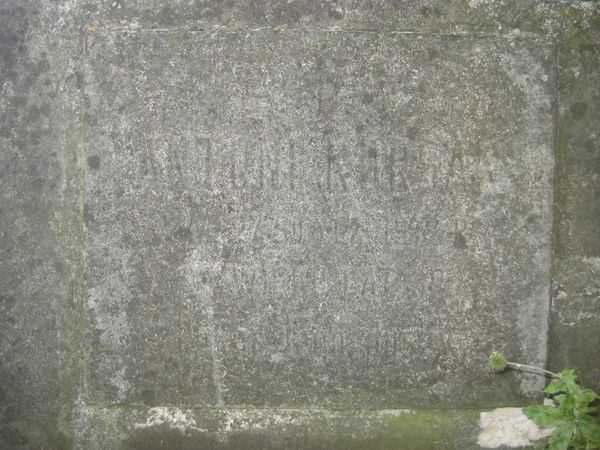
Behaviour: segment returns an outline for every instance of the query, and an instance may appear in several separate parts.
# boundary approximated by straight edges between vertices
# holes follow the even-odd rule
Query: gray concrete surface
[[[538,399],[544,380],[509,374],[497,376],[486,370],[488,352],[501,349],[514,360],[553,367],[576,366],[586,384],[598,388],[599,258],[597,100],[599,7],[591,3],[487,2],[300,1],[296,2],[6,1],[0,5],[0,170],[2,174],[0,268],[0,448],[239,448],[244,442],[258,448],[417,448],[476,448],[477,416],[460,408],[482,409]],[[451,413],[413,411],[449,407]]]

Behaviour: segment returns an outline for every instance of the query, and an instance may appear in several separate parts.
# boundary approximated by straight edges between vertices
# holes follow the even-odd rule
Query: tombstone
[[[253,449],[478,448],[486,442],[510,444],[496,428],[530,429],[517,408],[486,414],[490,409],[541,401],[544,379],[508,371],[497,375],[488,368],[488,354],[500,349],[512,360],[556,370],[575,366],[582,384],[598,391],[600,256],[597,148],[600,6],[587,2],[375,0],[219,1],[160,0],[3,2],[0,12],[0,448],[23,450],[38,448],[102,450]]]

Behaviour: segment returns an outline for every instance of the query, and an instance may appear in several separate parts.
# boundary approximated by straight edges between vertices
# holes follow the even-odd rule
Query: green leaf
[[[576,381],[577,377],[575,369],[567,368],[560,372],[559,375],[565,382],[568,380],[572,381]]]
[[[585,441],[587,449],[595,449],[600,448],[600,426],[594,418],[590,416],[584,416],[578,421],[578,425],[581,435]]]
[[[565,404],[566,402],[567,397],[566,394],[558,394],[553,397],[553,399],[559,407]]]
[[[575,406],[575,400],[572,395],[564,394],[560,394],[553,397],[553,400],[557,403],[557,408],[560,412],[561,416],[565,419],[572,420],[574,416],[573,410]]]
[[[567,396],[572,398],[574,403],[575,402],[575,398],[581,396],[582,394],[582,388],[574,382],[568,381],[566,384],[566,390]]]
[[[554,425],[560,422],[562,418],[561,413],[556,407],[545,405],[532,405],[524,408],[523,410],[525,414],[535,422],[537,426],[544,427]]]
[[[586,405],[592,402],[598,398],[598,394],[597,396],[591,389],[585,388],[587,389],[582,389],[578,392],[574,393],[575,400],[579,403],[585,403]]]
[[[544,391],[545,393],[552,394],[556,394],[560,392],[564,392],[565,390],[565,385],[562,380],[558,379],[553,379],[549,384]]]
[[[548,441],[550,450],[568,450],[569,444],[573,435],[575,431],[575,425],[571,422],[564,422],[556,428],[550,437]]]
[[[578,385],[576,380],[577,376],[574,369],[564,369],[560,374],[561,378],[565,385],[565,391],[568,393],[573,393],[579,392],[582,388]]]

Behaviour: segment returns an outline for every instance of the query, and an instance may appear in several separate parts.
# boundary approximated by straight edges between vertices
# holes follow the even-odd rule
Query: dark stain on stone
[[[49,71],[50,70],[50,66],[46,53],[42,53],[40,58],[35,64],[35,71],[36,75],[40,75],[41,74]]]
[[[407,131],[407,137],[412,141],[414,141],[416,138],[418,133],[416,128],[409,128]]]
[[[14,296],[6,295],[0,295],[0,305],[4,308],[9,308],[13,306],[16,302],[16,298]]]
[[[14,422],[6,426],[1,428],[2,431],[0,432],[2,437],[6,442],[12,446],[21,446],[27,444],[28,438],[23,430],[23,426],[18,423]]]
[[[150,242],[151,246],[156,247],[160,245],[162,241],[162,239],[160,235],[154,235],[150,240]]]
[[[27,12],[25,8],[8,6],[4,7],[0,7],[0,86],[2,86],[7,78],[16,81],[19,75],[18,61],[20,60],[24,51],[23,41],[29,24],[27,18]]]
[[[466,239],[462,233],[458,232],[454,234],[454,241],[453,245],[456,249],[463,250],[467,248],[467,243]]]
[[[151,389],[143,389],[141,393],[141,397],[144,404],[150,406],[154,406],[156,403],[155,395],[155,391]]]
[[[83,5],[83,9],[85,13],[90,14],[96,13],[97,9],[98,9],[97,5],[87,3]]]
[[[318,100],[318,110],[319,114],[326,117],[330,117],[332,114],[335,108],[335,106],[331,98],[325,97],[319,97]]]
[[[427,6],[422,6],[419,10],[420,14],[424,16],[424,17],[428,17],[431,15],[432,11],[431,7]]]
[[[365,92],[362,97],[362,103],[366,105],[372,104],[373,102],[373,96],[371,93],[367,92]]]
[[[38,173],[38,168],[36,164],[29,164],[27,167],[27,174],[31,176],[36,176]]]
[[[153,380],[157,375],[155,371],[150,369],[151,370],[146,370],[143,374],[143,378],[150,380]]]
[[[586,115],[588,108],[588,104],[585,102],[576,102],[575,104],[574,102],[570,108],[570,111],[573,118],[577,120],[582,119]]]
[[[100,158],[98,155],[94,155],[87,158],[87,163],[89,168],[93,170],[96,170],[100,168]]]
[[[444,44],[453,43],[458,41],[461,39],[461,35],[453,34],[448,34],[446,35],[442,35],[440,41]]]
[[[181,226],[175,231],[174,235],[177,240],[183,241],[187,241],[191,240],[192,236],[192,231],[190,227],[182,226]]]
[[[336,8],[331,8],[328,12],[328,16],[333,19],[337,19],[338,20],[343,18],[344,17],[344,13],[342,9],[338,7],[334,7]]]
[[[35,105],[31,105],[31,106],[27,108],[24,118],[25,122],[33,122],[39,119],[41,115],[40,108]]]
[[[56,272],[61,275],[65,275],[67,272],[67,268],[66,264],[61,261],[55,261],[54,265],[53,265]]]
[[[32,186],[33,188],[36,192],[40,192],[42,190],[44,182],[42,178],[38,177],[39,178],[35,178],[32,182]]]
[[[587,140],[583,143],[583,147],[589,154],[589,156],[593,158],[597,153],[596,153],[599,146],[599,141],[589,139],[591,140]]]
[[[377,158],[377,151],[374,147],[370,147],[368,150],[368,154],[369,158],[373,159]]]
[[[39,108],[42,115],[47,116],[50,114],[51,110],[51,105],[48,103],[43,103]]]
[[[19,95],[17,94],[11,98],[11,102],[13,107],[18,108],[23,108],[27,103],[27,99],[25,96]]]
[[[179,368],[179,361],[174,357],[169,357],[165,359],[164,367],[168,370],[175,370]]]
[[[161,10],[159,14],[159,18],[161,25],[174,26],[176,23],[177,17],[177,13],[173,8],[166,4]]]
[[[46,439],[46,443],[47,447],[42,448],[49,448],[57,450],[72,450],[73,446],[72,439],[61,432],[57,431],[49,433]]]
[[[263,120],[259,118],[252,117],[250,120],[251,123],[254,128],[261,128],[263,125]]]

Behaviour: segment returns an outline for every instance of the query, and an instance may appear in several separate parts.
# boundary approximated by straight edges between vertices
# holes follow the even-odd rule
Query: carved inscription
[[[213,192],[217,190],[244,191],[282,190],[293,191],[298,184],[308,183],[319,189],[330,192],[344,192],[370,189],[393,195],[402,195],[411,192],[404,149],[391,146],[385,148],[361,147],[351,153],[345,154],[340,150],[336,150],[331,142],[326,141],[320,146],[315,145],[312,151],[322,154],[323,144],[326,151],[308,167],[300,165],[300,169],[315,169],[309,174],[298,170],[299,163],[296,158],[298,143],[286,143],[284,148],[274,148],[266,145],[252,148],[224,148],[222,142],[212,142],[209,138],[193,137],[190,143],[179,139],[176,146],[165,144],[147,139],[142,148],[134,148],[130,145],[122,147],[117,145],[118,150],[128,151],[139,160],[139,175],[148,179],[169,180],[174,183],[179,182],[197,191]],[[302,144],[302,153],[308,149]],[[151,128],[152,124],[145,125]]]

